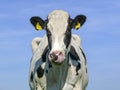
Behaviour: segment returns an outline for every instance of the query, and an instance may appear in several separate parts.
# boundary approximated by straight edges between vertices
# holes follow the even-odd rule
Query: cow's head
[[[46,20],[41,19],[41,18],[36,16],[31,18],[30,20],[31,22],[34,26],[36,30],[40,30],[45,29],[47,34],[48,40],[48,44],[50,51],[49,55],[49,59],[52,63],[53,62],[57,64],[61,64],[64,61],[67,54],[68,49],[70,45],[71,39],[71,32],[72,28],[76,29],[77,30],[83,25],[86,20],[86,16],[82,15],[79,15],[77,16],[73,19],[71,19],[68,13],[64,11],[60,10],[56,10],[54,11],[48,15],[48,16]]]

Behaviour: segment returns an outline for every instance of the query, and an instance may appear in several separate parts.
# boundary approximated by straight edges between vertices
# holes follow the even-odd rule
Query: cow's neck
[[[64,74],[66,74],[67,71],[68,69],[68,65],[67,62],[64,62],[63,64],[60,65],[52,65],[52,67],[50,71],[52,75],[52,74],[56,76],[58,80],[58,78],[61,77],[61,74],[63,76]],[[57,76],[56,75],[57,75]]]
[[[52,89],[57,90],[58,87],[61,88],[63,87],[66,80],[68,69],[68,64],[66,59],[64,63],[60,65],[56,65],[52,64],[52,67],[49,69],[47,79],[47,83],[49,88],[52,88],[50,90]]]

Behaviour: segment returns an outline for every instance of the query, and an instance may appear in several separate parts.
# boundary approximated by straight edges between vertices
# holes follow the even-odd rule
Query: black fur
[[[73,22],[73,26],[77,25],[78,21],[81,25],[81,26],[85,23],[86,19],[86,16],[82,15],[77,15],[79,16],[76,16]]]
[[[66,46],[67,49],[69,45],[71,40],[71,34],[72,24],[71,26],[72,23],[70,17],[68,20],[68,24],[67,29],[65,33],[64,42]]]
[[[44,51],[42,55],[42,62],[46,62],[46,56],[49,51],[48,46],[44,49]],[[41,66],[41,64],[37,70],[37,74],[40,79],[44,74],[44,70]]]
[[[85,66],[87,64],[87,60],[85,55],[82,49],[79,47],[85,60]]]
[[[39,78],[43,77],[44,73],[44,71],[40,65],[39,68],[37,70],[37,75]]]
[[[78,64],[76,68],[76,73],[77,71],[76,75],[78,75],[78,71],[81,67],[81,65],[79,61]]]
[[[33,82],[33,72],[31,72],[30,78],[30,82]]]
[[[44,51],[42,55],[42,61],[45,62],[46,62],[46,55],[49,51],[48,46],[44,49]]]
[[[87,67],[86,69],[86,73],[88,73]]]
[[[64,41],[65,44],[66,46],[67,49],[69,45],[71,40],[71,31],[69,30],[67,30],[65,34]]]
[[[74,47],[72,46],[71,46],[69,54],[70,54],[70,56],[72,59],[77,61],[80,60],[80,59],[77,53],[76,52]]]
[[[39,17],[37,16],[35,16],[31,18],[30,21],[35,28],[36,28],[37,21],[38,23],[39,21],[39,23],[43,29],[45,26],[45,21]]]
[[[52,35],[49,29],[46,29],[47,36],[48,40],[48,44],[50,51],[52,47],[52,39],[51,35]]]

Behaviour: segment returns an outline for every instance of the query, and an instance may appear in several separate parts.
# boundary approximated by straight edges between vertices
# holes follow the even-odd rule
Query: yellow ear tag
[[[80,27],[81,26],[80,23],[77,23],[77,26],[76,24],[75,28],[77,31]]]
[[[42,30],[42,28],[40,24],[39,23],[38,21],[36,25],[36,30]]]

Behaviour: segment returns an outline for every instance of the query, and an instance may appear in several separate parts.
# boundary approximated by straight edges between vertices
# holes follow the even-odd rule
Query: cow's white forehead
[[[50,30],[55,31],[57,28],[57,32],[58,31],[62,29],[64,32],[66,30],[68,23],[69,14],[67,12],[60,10],[56,10],[52,12],[48,15],[48,25],[47,25]]]
[[[55,10],[49,14],[48,17],[49,20],[54,19],[68,19],[69,15],[68,13],[62,10]]]

